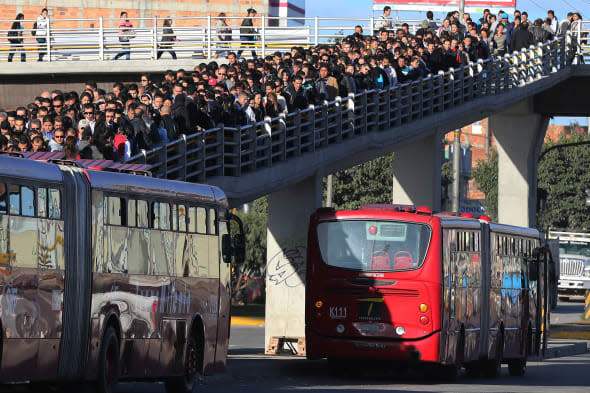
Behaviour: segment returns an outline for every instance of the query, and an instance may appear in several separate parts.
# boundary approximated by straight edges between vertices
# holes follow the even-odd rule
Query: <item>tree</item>
[[[496,152],[493,152],[488,161],[482,160],[477,160],[477,167],[472,172],[474,178],[479,188],[485,195],[485,199],[483,203],[486,210],[486,214],[492,218],[492,220],[497,221],[498,213],[497,215],[498,201],[498,156]]]
[[[393,182],[393,153],[354,167],[340,171],[334,174],[333,179],[333,207],[337,209],[357,209],[361,206],[366,204],[381,203],[391,203]]]
[[[252,204],[252,208],[249,213],[239,212],[235,213],[242,220],[244,227],[244,233],[246,240],[246,254],[245,261],[242,265],[236,266],[232,269],[232,295],[234,303],[241,300],[248,285],[248,279],[254,276],[259,275],[263,277],[266,269],[266,248],[268,208],[268,202],[267,197],[256,199]],[[236,233],[232,227],[232,233]]]
[[[590,137],[585,133],[573,132],[569,135],[561,134],[556,142],[547,142],[543,148],[547,149],[558,145],[569,144],[565,146],[548,151],[539,162],[538,179],[538,187],[545,190],[547,194],[546,208],[538,213],[537,219],[539,229],[556,228],[568,228],[574,230],[590,230],[590,208],[585,205],[585,190],[590,187],[590,172],[588,168],[590,161],[590,149],[588,145],[570,145],[581,142],[590,142]],[[571,129],[576,129],[574,124]]]

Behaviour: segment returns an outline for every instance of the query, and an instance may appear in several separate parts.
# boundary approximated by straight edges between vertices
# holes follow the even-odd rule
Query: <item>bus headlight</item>
[[[336,327],[336,329],[337,333],[341,333],[340,334],[344,333],[345,329],[344,325],[342,324],[338,324]]]
[[[397,335],[401,336],[405,334],[405,332],[406,332],[404,327],[403,326],[400,326],[396,327],[395,331]]]
[[[584,270],[584,277],[590,278],[590,265],[588,268],[587,266]]]

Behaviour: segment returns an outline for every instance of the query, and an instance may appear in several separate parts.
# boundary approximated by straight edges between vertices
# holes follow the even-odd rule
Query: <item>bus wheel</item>
[[[188,342],[185,357],[184,376],[171,378],[165,381],[166,393],[189,393],[193,391],[193,388],[196,383],[201,373],[202,367],[203,349],[203,345],[202,341],[197,341],[193,335],[190,335]]]
[[[513,359],[509,360],[508,364],[509,374],[512,376],[522,376],[525,374],[526,370],[526,358],[522,358],[524,359]]]
[[[101,348],[99,355],[99,374],[97,388],[97,393],[114,393],[119,376],[119,341],[115,329],[112,327],[108,327],[104,335]]]
[[[531,327],[529,325],[526,341],[524,347],[525,352],[523,358],[519,359],[510,359],[508,362],[509,374],[512,376],[523,376],[526,371],[527,357],[530,350],[532,335]]]
[[[503,336],[501,333],[497,341],[496,354],[494,359],[490,359],[486,361],[486,364],[484,370],[484,375],[489,378],[494,378],[498,377],[501,373],[501,369],[503,353]]]

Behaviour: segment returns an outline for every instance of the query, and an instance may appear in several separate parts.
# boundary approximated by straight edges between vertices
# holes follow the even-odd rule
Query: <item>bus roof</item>
[[[29,160],[5,155],[0,155],[0,175],[22,177],[22,178],[36,181],[59,182],[63,182],[63,177],[62,173],[56,165],[49,164],[33,160]]]
[[[227,197],[222,190],[214,186],[183,182],[122,173],[87,170],[93,188],[105,191],[157,196],[167,198],[179,198],[183,200],[193,200],[213,204],[219,204],[225,207],[229,206],[228,205]]]

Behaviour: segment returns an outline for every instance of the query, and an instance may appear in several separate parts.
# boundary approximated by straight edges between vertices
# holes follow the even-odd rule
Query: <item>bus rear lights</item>
[[[420,322],[424,325],[426,325],[430,322],[428,317],[424,315],[419,318]]]
[[[423,313],[427,312],[428,310],[428,305],[423,303],[419,305],[419,310]]]
[[[314,304],[317,309],[318,309],[322,308],[323,304],[323,301],[319,300],[314,303],[316,304]]]
[[[369,233],[372,235],[376,235],[378,230],[376,226],[370,226],[369,229]]]
[[[336,332],[340,334],[344,333],[345,329],[344,325],[342,324],[338,324],[336,327]]]
[[[406,332],[404,327],[403,326],[400,326],[396,327],[395,331],[398,336],[401,336],[405,334],[405,332]]]

